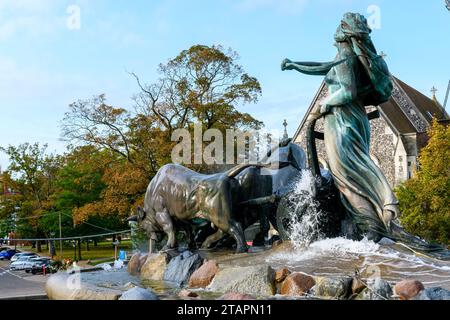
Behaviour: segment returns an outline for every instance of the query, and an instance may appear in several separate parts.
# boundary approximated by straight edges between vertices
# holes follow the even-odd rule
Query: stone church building
[[[393,187],[412,177],[417,166],[417,158],[421,149],[426,145],[428,140],[426,132],[434,116],[439,120],[449,120],[448,115],[434,97],[431,99],[395,77],[391,77],[394,87],[392,95],[389,101],[379,106],[370,106],[366,108],[368,113],[378,111],[379,117],[370,121],[371,125],[371,155],[373,160],[382,170]],[[327,86],[323,82],[294,136],[294,141],[300,145],[306,150],[306,118],[311,111],[328,93]],[[327,167],[327,158],[322,140],[316,140],[318,154],[322,166]],[[316,131],[323,132],[323,118],[316,123]]]

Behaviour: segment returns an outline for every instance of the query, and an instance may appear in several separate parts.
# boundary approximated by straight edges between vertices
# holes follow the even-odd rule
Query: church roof
[[[449,118],[448,113],[447,115],[443,108],[439,103],[439,102],[432,99],[413,88],[399,79],[394,77],[395,79],[423,114],[428,114],[428,112],[435,117],[440,120],[444,120]],[[431,117],[428,117],[431,124]]]
[[[439,120],[445,120],[450,119],[448,115],[440,105],[431,99],[397,78],[393,76],[392,80],[394,87],[393,93],[389,101],[378,106],[379,111],[393,128],[392,129],[399,134],[418,133],[426,132],[434,116]],[[305,123],[307,116],[318,102],[326,93],[326,88],[324,81],[319,90],[314,98],[297,131],[294,138],[297,138]]]
[[[411,133],[416,131],[416,129],[407,117],[403,112],[399,112],[399,107],[395,101],[391,98],[389,101],[379,106],[379,110],[383,115],[383,113],[390,123],[398,133]]]

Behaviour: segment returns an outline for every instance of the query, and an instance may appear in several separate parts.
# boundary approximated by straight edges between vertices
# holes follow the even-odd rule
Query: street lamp
[[[120,244],[120,242],[121,241],[117,240],[114,242],[113,243],[115,250],[114,256],[114,260],[117,261],[117,248]]]
[[[55,253],[55,241],[53,239],[51,240],[50,241],[50,254],[53,260]],[[52,239],[53,237],[54,239],[55,233],[55,232],[51,232],[50,235]]]
[[[76,240],[72,240],[72,244],[74,248],[74,261],[78,260],[77,259],[77,244]]]
[[[62,228],[61,215],[61,211],[59,211],[59,230],[60,246],[60,259],[63,260],[63,250],[62,233]]]

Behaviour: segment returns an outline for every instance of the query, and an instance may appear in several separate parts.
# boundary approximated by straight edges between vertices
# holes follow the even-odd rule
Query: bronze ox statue
[[[242,226],[236,219],[235,205],[238,201],[240,185],[235,177],[244,170],[250,167],[250,165],[242,165],[223,173],[208,175],[198,173],[179,165],[170,164],[162,167],[149,184],[144,201],[144,208],[138,208],[138,219],[140,227],[145,230],[150,239],[155,239],[155,233],[163,231],[168,237],[167,245],[162,250],[173,249],[176,245],[176,229],[174,220],[187,221],[197,218],[208,220],[218,228],[217,232],[206,239],[208,243],[219,240],[226,233],[232,236],[237,244],[237,252],[247,252],[247,247]]]
[[[269,229],[269,220],[275,225],[274,213],[271,205],[274,201],[275,195],[281,193],[301,170],[305,168],[306,157],[302,149],[289,141],[285,141],[269,154],[264,160],[267,165],[256,165],[244,164],[222,173],[207,175],[198,173],[179,165],[170,164],[162,167],[149,184],[144,201],[144,208],[139,207],[137,216],[129,218],[138,220],[140,228],[144,230],[153,243],[162,232],[169,237],[163,250],[171,249],[176,246],[176,231],[185,231],[188,239],[192,245],[192,237],[189,223],[195,219],[210,221],[215,228],[215,232],[207,237],[202,246],[206,248],[228,235],[236,241],[236,252],[246,252],[248,248],[244,234],[244,229],[256,222],[260,221],[261,232],[257,237],[257,241],[262,242]],[[260,173],[267,167],[265,174]]]

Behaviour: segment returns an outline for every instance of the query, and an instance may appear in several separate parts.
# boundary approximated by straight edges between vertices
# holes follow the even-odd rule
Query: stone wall
[[[395,186],[397,181],[402,179],[396,179],[396,150],[398,139],[395,133],[391,129],[387,121],[383,117],[370,121],[371,129],[371,156],[374,161],[381,169],[385,175],[391,186]],[[317,150],[321,164],[327,163],[327,155],[326,155],[324,142],[320,140],[316,140]],[[303,127],[294,141],[307,151],[306,134],[306,127]],[[316,131],[323,132],[324,125],[322,118],[316,124]],[[375,107],[368,107],[366,111],[370,112],[376,109]],[[324,92],[322,92],[317,100],[319,101],[324,97]]]
[[[381,116],[380,118],[370,121],[371,129],[371,145],[370,147],[371,155],[375,162],[381,169],[385,175],[391,186],[394,186],[396,181],[395,172],[395,156],[397,137],[392,130],[386,120]],[[375,110],[375,107],[368,107],[368,112]]]

